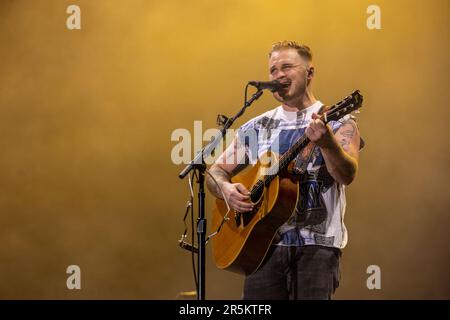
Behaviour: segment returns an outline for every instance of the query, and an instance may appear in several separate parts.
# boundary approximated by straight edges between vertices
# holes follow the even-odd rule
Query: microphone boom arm
[[[204,161],[205,157],[209,156],[219,143],[223,139],[225,135],[227,130],[232,126],[235,120],[244,114],[245,110],[256,100],[263,94],[263,90],[259,89],[249,100],[244,103],[244,105],[238,113],[234,116],[228,119],[219,133],[215,135],[212,139],[194,158],[179,174],[179,178],[182,179],[196,166],[205,166]]]

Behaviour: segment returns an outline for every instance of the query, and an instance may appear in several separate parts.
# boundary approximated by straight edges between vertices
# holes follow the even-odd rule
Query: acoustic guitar
[[[276,235],[278,228],[286,222],[295,211],[295,208],[300,196],[299,191],[299,179],[290,173],[290,165],[296,157],[311,141],[303,134],[286,152],[279,157],[273,152],[269,152],[259,157],[257,163],[249,166],[230,180],[234,183],[242,183],[250,192],[250,198],[254,205],[254,209],[249,212],[242,213],[227,209],[225,201],[221,199],[217,199],[213,210],[212,225],[213,230],[218,230],[217,234],[212,238],[213,259],[217,267],[238,273],[248,275],[256,271],[262,263]],[[357,90],[321,114],[321,120],[325,123],[338,120],[344,116],[362,107],[363,96]]]

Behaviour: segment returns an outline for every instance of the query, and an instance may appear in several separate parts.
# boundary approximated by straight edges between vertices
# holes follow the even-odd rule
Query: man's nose
[[[279,80],[285,78],[286,78],[286,76],[283,70],[276,70],[274,74],[273,75],[274,79]]]

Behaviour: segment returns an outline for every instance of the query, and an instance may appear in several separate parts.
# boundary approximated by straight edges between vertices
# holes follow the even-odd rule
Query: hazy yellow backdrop
[[[216,1],[84,0],[1,0],[0,6],[0,298],[71,299],[175,299],[179,291],[194,290],[190,254],[176,245],[183,228],[182,218],[188,194],[187,182],[176,177],[183,166],[172,165],[170,153],[175,143],[169,139],[175,128],[193,129],[193,120],[202,120],[204,129],[214,127],[217,113],[232,114],[241,106],[244,86],[248,80],[268,79],[267,52],[274,41],[290,39],[306,43],[313,49],[316,64],[315,93],[321,101],[331,105],[355,89],[360,89],[366,99],[358,122],[367,146],[361,154],[359,176],[349,188],[346,220],[350,240],[343,257],[341,286],[336,295],[337,299],[450,298],[449,201],[449,39],[450,1],[389,1],[385,0],[305,1],[220,0]],[[208,250],[207,281],[207,299],[240,299],[242,277],[215,268]],[[267,93],[237,122],[236,126],[276,105],[276,101]],[[366,286],[366,267],[373,264],[380,265],[382,273],[382,290],[369,291]],[[66,289],[66,267],[72,264],[80,265],[82,274],[82,290]],[[81,7],[82,30],[68,30],[66,9],[71,3]],[[381,7],[382,30],[368,30],[366,9],[372,3]],[[208,209],[213,198],[208,194]]]

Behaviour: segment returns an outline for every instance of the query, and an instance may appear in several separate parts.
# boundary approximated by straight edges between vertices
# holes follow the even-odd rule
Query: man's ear
[[[314,72],[315,70],[313,66],[311,66],[307,71],[307,75],[310,80],[314,75]]]

